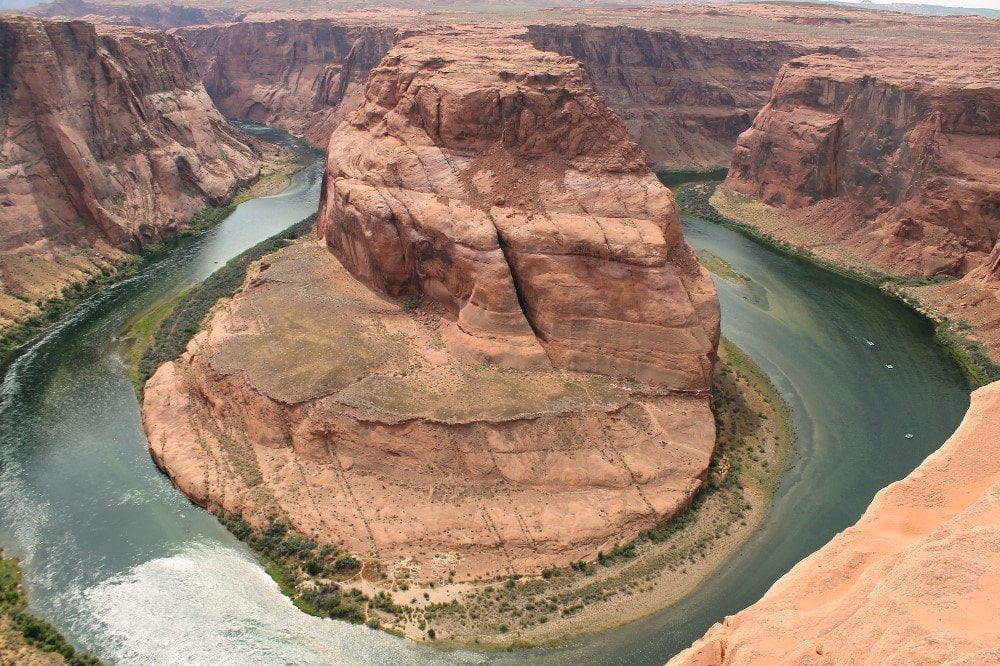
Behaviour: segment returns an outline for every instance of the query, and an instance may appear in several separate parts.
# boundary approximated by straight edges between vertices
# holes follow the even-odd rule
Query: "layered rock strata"
[[[492,40],[469,30],[458,38],[448,32],[402,41],[370,76],[364,104],[337,130],[330,143],[317,231],[347,268],[365,284],[391,295],[419,294],[437,301],[455,320],[443,333],[452,352],[471,360],[527,369],[565,368],[625,377],[675,390],[705,391],[709,384],[718,327],[718,306],[713,285],[683,240],[674,199],[646,167],[644,155],[594,89],[579,62],[506,39]],[[487,53],[479,57],[460,42],[470,42]]]
[[[780,42],[684,35],[675,31],[619,27],[548,25],[517,28],[536,48],[571,55],[582,62],[609,106],[620,114],[654,168],[698,168],[727,166],[736,137],[745,130],[767,99],[775,73],[784,62],[807,51],[803,47]],[[377,20],[364,23],[347,15],[333,19],[301,19],[249,20],[238,24],[189,27],[175,32],[187,41],[198,61],[209,93],[226,115],[277,124],[324,146],[334,126],[360,104],[365,78],[405,30],[424,30],[433,17],[407,17],[402,24],[391,27]]]
[[[1000,236],[1000,88],[994,67],[951,60],[906,67],[903,63],[813,55],[791,61],[778,76],[770,100],[738,142],[726,186],[762,201],[788,210],[800,226],[816,229],[825,242],[837,243],[877,269],[907,275],[963,275],[983,264]]]
[[[651,164],[657,169],[728,167],[736,138],[747,128],[768,98],[776,74],[785,62],[807,51],[801,46],[780,41],[714,37],[685,34],[677,31],[620,26],[552,25],[529,25],[526,37],[539,49],[570,55],[581,61],[607,104],[621,115],[634,140],[644,149]]]
[[[174,32],[188,44],[198,62],[207,91],[226,116],[278,125],[319,145],[325,146],[333,129],[362,100],[364,84],[370,71],[383,57],[397,38],[396,27],[355,25],[348,21],[312,20],[277,20],[181,29]]]
[[[704,478],[714,446],[714,425],[707,394],[718,331],[719,306],[710,279],[684,243],[672,197],[646,168],[643,155],[592,88],[580,63],[486,31],[411,37],[394,47],[369,79],[364,103],[332,136],[318,230],[323,243],[305,242],[265,258],[240,295],[219,311],[180,360],[162,366],[146,386],[143,415],[153,456],[184,493],[202,505],[261,524],[278,517],[322,543],[335,543],[420,580],[528,573],[582,559],[668,520],[689,503]]]
[[[905,479],[882,489],[860,520],[778,580],[759,602],[718,624],[690,648],[670,661],[670,665],[804,664],[878,663],[883,664],[941,663],[985,664],[1000,661],[1000,627],[995,620],[996,600],[1000,590],[1000,455],[1000,382],[975,391],[969,412],[954,435]]]
[[[186,50],[177,39],[156,31],[95,26],[79,21],[53,21],[14,17],[0,20],[0,142],[0,261],[6,301],[43,299],[56,294],[67,276],[86,272],[88,266],[118,258],[115,250],[137,250],[144,244],[169,238],[203,206],[225,203],[239,185],[256,177],[261,165],[260,151],[248,136],[229,125],[214,107]],[[35,286],[52,278],[52,293],[35,293]],[[38,259],[38,266],[24,266]]]

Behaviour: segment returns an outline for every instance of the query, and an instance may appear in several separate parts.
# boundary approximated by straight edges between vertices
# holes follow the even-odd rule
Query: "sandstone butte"
[[[950,439],[906,478],[881,490],[860,520],[780,578],[760,601],[711,628],[704,637],[669,662],[671,666],[712,666],[747,664],[988,664],[1000,662],[1000,624],[995,617],[1000,590],[1000,418],[1000,382],[977,390],[965,419]]]
[[[207,95],[195,67],[180,40],[157,31],[129,28],[99,27],[80,21],[49,21],[25,17],[0,17],[0,208],[0,324],[5,325],[38,311],[32,303],[55,296],[70,282],[84,279],[99,266],[124,257],[122,250],[138,250],[143,244],[166,239],[206,205],[225,203],[239,185],[258,176],[262,159],[251,138],[226,122]]]
[[[1000,48],[995,19],[972,16],[932,17],[855,8],[783,3],[718,4],[635,8],[555,8],[506,19],[506,25],[538,48],[576,57],[657,170],[731,166],[728,186],[773,207],[743,216],[776,236],[849,267],[917,277],[937,274],[964,278],[947,284],[908,288],[934,314],[968,322],[995,362],[1000,362],[1000,291],[996,287],[999,173],[997,113]],[[402,34],[429,24],[471,20],[465,13],[401,11],[389,21],[380,13],[324,11],[321,3],[311,12],[267,12],[267,3],[241,2],[248,12],[237,24],[190,27],[177,32],[187,40],[206,77],[208,91],[229,116],[261,118],[323,143],[330,130],[357,104],[368,71]],[[261,42],[268,43],[267,58],[256,58]],[[777,212],[773,225],[762,222]]]
[[[318,228],[319,237],[265,258],[240,294],[219,310],[179,360],[163,365],[146,385],[143,418],[153,457],[185,494],[201,505],[260,524],[280,518],[321,543],[338,543],[367,560],[380,562],[387,577],[425,580],[528,573],[592,556],[669,519],[688,504],[705,478],[715,441],[708,391],[719,331],[719,306],[712,281],[684,242],[673,197],[655,178],[618,117],[607,108],[577,60],[538,50],[497,30],[433,31],[399,41],[371,73],[362,104],[331,136]]]

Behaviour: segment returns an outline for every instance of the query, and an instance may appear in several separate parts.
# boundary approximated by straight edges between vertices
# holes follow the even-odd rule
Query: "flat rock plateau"
[[[239,295],[219,310],[180,360],[162,366],[146,386],[143,414],[152,454],[183,492],[201,505],[260,524],[278,517],[321,543],[333,543],[425,581],[527,573],[589,557],[662,523],[687,506],[705,478],[716,440],[708,393],[718,336],[719,312],[714,286],[683,241],[673,196],[655,178],[617,116],[606,108],[579,63],[490,30],[438,31],[401,40],[370,74],[363,103],[332,135],[317,231],[322,242],[308,241],[265,258]]]

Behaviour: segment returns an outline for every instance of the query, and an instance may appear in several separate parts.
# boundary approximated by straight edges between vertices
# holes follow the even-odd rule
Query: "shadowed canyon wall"
[[[632,136],[655,168],[699,168],[727,166],[734,142],[766,100],[776,73],[783,63],[807,50],[802,47],[774,41],[690,36],[673,31],[618,27],[534,25],[527,27],[524,38],[540,49],[570,55],[581,61],[608,105],[622,116]],[[349,19],[250,21],[233,25],[184,28],[175,32],[186,40],[199,63],[209,93],[227,116],[272,122],[323,145],[337,123],[359,104],[362,85],[368,73],[399,37],[395,28],[366,26]]]
[[[56,287],[83,274],[94,257],[67,257],[74,247],[110,257],[118,250],[138,250],[142,245],[169,237],[206,205],[225,203],[239,185],[258,176],[261,157],[250,137],[228,124],[215,108],[200,81],[197,69],[179,40],[161,32],[130,28],[101,27],[80,21],[49,21],[20,17],[0,20],[0,90],[4,98],[0,115],[0,265],[3,277],[3,317],[16,318],[33,300],[58,294]]]
[[[331,132],[347,113],[356,108],[362,99],[364,83],[370,71],[382,58],[397,38],[397,28],[358,26],[326,20],[277,20],[183,29],[175,31],[188,45],[198,62],[206,88],[219,108],[226,116],[263,122],[283,127],[319,145],[325,146]]]
[[[650,163],[657,168],[703,168],[728,166],[736,138],[749,127],[757,112],[767,100],[776,73],[786,61],[805,52],[801,46],[772,41],[686,35],[672,30],[654,30],[623,26],[531,25],[526,36],[539,49],[570,55],[581,61],[608,104],[621,115],[632,136],[646,152]]]
[[[880,269],[907,275],[963,274],[983,264],[993,250],[1000,232],[1000,84],[981,71],[945,71],[930,63],[916,74],[875,61],[814,55],[791,61],[779,74],[770,100],[737,144],[726,186],[770,204],[792,210],[802,225],[817,225]]]

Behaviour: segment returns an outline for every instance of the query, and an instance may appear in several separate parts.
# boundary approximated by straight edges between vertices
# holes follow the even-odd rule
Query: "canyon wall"
[[[574,56],[584,64],[598,92],[605,96],[607,104],[621,115],[634,140],[642,147],[654,168],[698,168],[726,166],[734,143],[766,101],[776,72],[783,63],[807,50],[800,46],[773,41],[685,35],[675,31],[622,27],[533,25],[518,29],[538,49]],[[176,33],[185,39],[197,59],[208,91],[227,116],[265,121],[285,127],[323,145],[336,124],[359,104],[365,77],[399,37],[396,28],[377,21],[366,24],[348,16],[336,19],[281,19],[179,29]],[[414,20],[411,16],[400,24],[402,32]],[[427,20],[412,30],[427,30]]]
[[[183,492],[199,504],[260,526],[279,519],[321,543],[340,544],[394,580],[436,581],[437,589],[486,577],[526,573],[591,557],[670,519],[687,506],[705,479],[716,440],[708,392],[719,332],[719,306],[711,279],[684,242],[673,197],[646,167],[644,156],[593,88],[581,64],[491,29],[417,35],[399,42],[371,73],[362,103],[331,136],[318,228],[320,243],[312,238],[264,258],[236,297],[219,309],[180,359],[163,365],[145,386],[143,419],[153,457]]]
[[[1000,626],[996,621],[996,600],[1000,590],[1000,459],[1000,382],[975,391],[967,416],[952,437],[906,478],[881,490],[860,520],[780,578],[760,601],[710,629],[702,639],[670,661],[670,665],[712,666],[748,664],[941,663],[983,664],[1000,662]]]
[[[709,385],[718,325],[718,307],[714,289],[683,240],[674,199],[647,168],[643,152],[629,137],[625,127],[594,90],[579,61],[504,41],[484,41],[477,32],[443,33],[400,43],[370,76],[364,104],[347,118],[331,139],[317,230],[348,270],[371,287],[395,296],[416,292],[434,298],[457,319],[446,335],[454,349],[482,361],[527,368],[559,367],[622,376],[679,390],[705,391]],[[464,39],[495,54],[481,62],[460,50]]]
[[[262,122],[283,127],[319,145],[325,146],[331,132],[342,119],[360,103],[367,74],[382,58],[397,38],[397,28],[358,25],[327,20],[278,20],[181,29],[174,32],[187,43],[198,63],[207,90],[225,116]]]
[[[643,148],[655,169],[727,167],[736,138],[747,128],[768,98],[776,73],[785,62],[807,51],[801,46],[777,41],[689,35],[672,30],[657,30],[620,26],[554,25],[528,25],[527,38],[538,48],[573,56],[583,63],[597,90],[622,117],[633,139]]]
[[[812,228],[879,270],[906,275],[963,275],[983,264],[1000,236],[1000,86],[991,70],[951,61],[907,66],[901,62],[814,55],[794,60],[781,70],[768,103],[737,143],[726,186],[764,202],[789,210],[799,227]]]
[[[4,285],[3,316],[16,318],[18,306],[59,292],[38,293],[35,273],[48,261],[53,288],[61,283],[59,276],[79,276],[89,259],[65,258],[70,249],[88,248],[110,258],[118,250],[138,250],[142,245],[169,237],[203,206],[225,203],[239,185],[259,175],[261,153],[249,136],[229,125],[213,106],[181,41],[162,33],[140,29],[101,27],[79,21],[50,21],[21,17],[0,20],[0,87],[4,99],[0,115],[0,261]],[[39,259],[32,268],[25,257]]]

